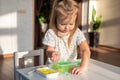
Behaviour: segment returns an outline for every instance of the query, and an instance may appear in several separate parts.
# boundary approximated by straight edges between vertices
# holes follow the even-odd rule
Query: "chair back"
[[[31,67],[41,65],[45,64],[44,63],[44,48],[39,48],[41,49],[28,51],[18,52],[14,52],[14,77],[15,75],[14,80],[18,79],[18,80],[20,79],[16,78],[18,76],[16,72],[16,70],[22,68]]]

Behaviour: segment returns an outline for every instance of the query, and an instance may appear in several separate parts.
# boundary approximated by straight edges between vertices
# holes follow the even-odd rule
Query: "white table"
[[[120,80],[120,67],[115,66],[108,64],[98,61],[91,59],[90,58],[90,62],[88,68],[88,69],[84,74],[76,75],[70,75],[72,74],[68,75],[61,75],[55,78],[51,79],[45,78],[39,75],[38,73],[34,72],[28,75],[27,73],[35,68],[31,67],[31,68],[18,69],[17,71],[20,75],[21,78],[23,78],[23,80]]]

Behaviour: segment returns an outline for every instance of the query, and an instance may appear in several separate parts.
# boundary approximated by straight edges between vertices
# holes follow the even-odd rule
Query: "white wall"
[[[32,50],[33,48],[33,22],[34,24],[33,17],[34,13],[33,12],[33,0],[0,0],[0,55],[3,54],[7,54],[15,52],[13,51],[17,51]]]
[[[95,1],[96,1],[96,5],[97,15],[102,15],[103,19],[103,22],[100,29],[100,44],[106,45],[118,48],[120,48],[120,9],[119,11],[120,7],[120,0],[98,0],[93,0]],[[94,1],[92,0],[89,1]]]

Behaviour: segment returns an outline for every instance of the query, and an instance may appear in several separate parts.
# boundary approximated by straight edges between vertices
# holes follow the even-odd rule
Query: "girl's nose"
[[[65,29],[69,29],[69,25],[67,25],[66,24]]]

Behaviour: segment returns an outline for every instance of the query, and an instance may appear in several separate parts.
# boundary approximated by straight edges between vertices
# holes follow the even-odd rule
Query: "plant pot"
[[[90,47],[98,47],[99,43],[99,41],[100,33],[98,32],[89,32],[89,43]]]

